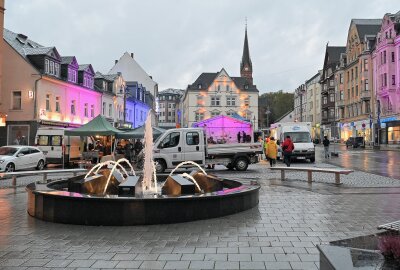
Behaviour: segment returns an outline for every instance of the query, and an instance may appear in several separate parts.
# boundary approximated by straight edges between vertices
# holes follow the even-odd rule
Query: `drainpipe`
[[[32,74],[32,76],[40,76],[40,78],[36,79],[34,85],[34,105],[33,120],[37,120],[37,86],[38,82],[42,79],[42,74]]]

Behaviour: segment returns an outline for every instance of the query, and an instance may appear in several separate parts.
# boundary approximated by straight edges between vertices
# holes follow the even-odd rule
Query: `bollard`
[[[45,173],[44,172],[43,177],[42,183],[46,183],[47,179],[47,173]]]
[[[15,189],[17,186],[16,178],[17,180],[17,178],[14,174],[12,177],[12,185]]]

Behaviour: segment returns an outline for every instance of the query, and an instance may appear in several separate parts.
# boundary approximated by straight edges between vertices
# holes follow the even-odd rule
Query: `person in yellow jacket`
[[[266,154],[269,160],[270,164],[271,167],[276,164],[277,155],[278,151],[278,146],[274,138],[275,137],[271,137],[269,141],[266,145]]]

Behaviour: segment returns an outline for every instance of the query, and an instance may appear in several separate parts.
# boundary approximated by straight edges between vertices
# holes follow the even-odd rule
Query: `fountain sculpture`
[[[193,161],[186,161],[179,164],[168,174],[156,174],[155,165],[153,158],[153,141],[151,121],[151,115],[149,114],[145,123],[144,164],[143,173],[137,174],[128,160],[108,161],[96,165],[85,174],[64,180],[52,181],[48,183],[32,183],[27,186],[28,196],[28,213],[35,218],[53,222],[90,225],[126,225],[149,224],[172,223],[211,218],[232,214],[252,208],[258,204],[259,186],[253,184],[247,185],[235,180],[223,179],[207,174],[203,168]],[[180,167],[190,165],[198,169],[188,173],[175,173]]]

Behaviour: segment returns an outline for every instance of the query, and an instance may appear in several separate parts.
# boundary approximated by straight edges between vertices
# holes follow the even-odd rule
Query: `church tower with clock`
[[[242,77],[246,78],[249,84],[253,84],[253,80],[252,73],[253,73],[252,64],[250,57],[248,41],[247,32],[247,25],[246,23],[245,34],[244,44],[243,51],[242,60],[240,64],[240,71],[241,77]]]

